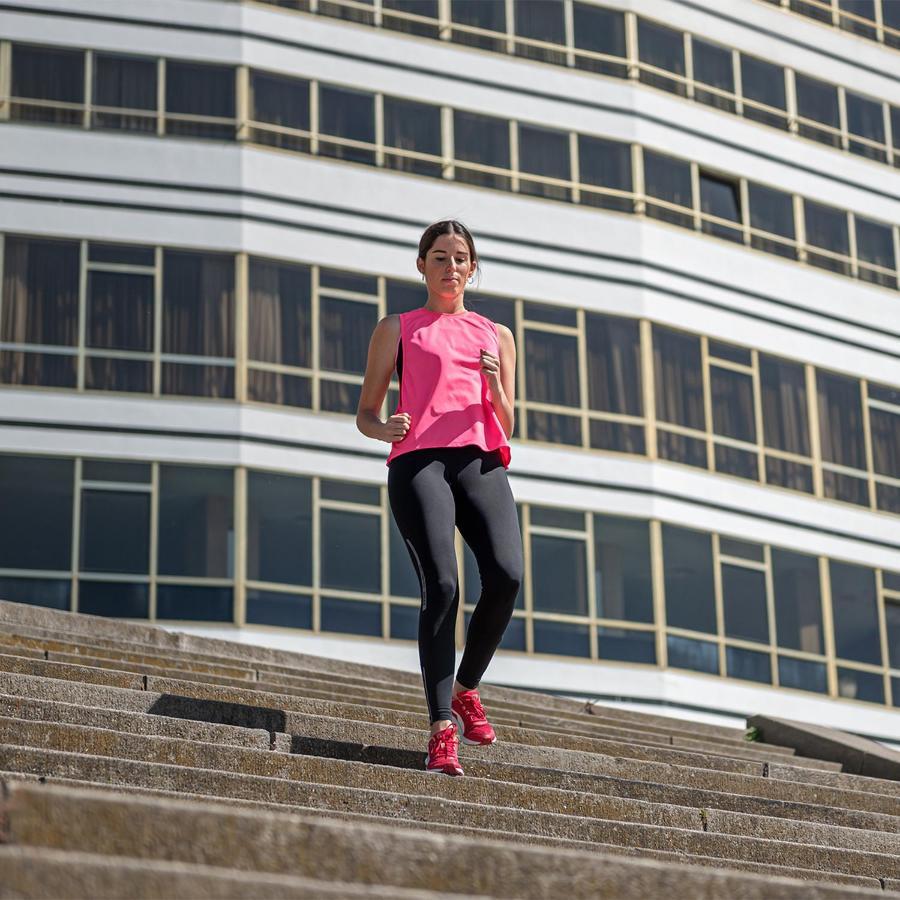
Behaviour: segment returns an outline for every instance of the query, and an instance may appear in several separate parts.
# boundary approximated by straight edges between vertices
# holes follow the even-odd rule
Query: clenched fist
[[[404,439],[410,427],[410,418],[409,414],[404,412],[395,414],[390,416],[384,425],[384,440],[391,443],[397,442]]]

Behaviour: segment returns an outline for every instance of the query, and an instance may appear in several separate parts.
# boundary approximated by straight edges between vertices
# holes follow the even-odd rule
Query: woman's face
[[[476,265],[471,259],[467,243],[461,235],[453,234],[442,234],[437,237],[431,247],[427,252],[425,260],[417,258],[417,267],[425,276],[426,285],[431,295],[452,299],[464,291],[468,277],[474,274]]]

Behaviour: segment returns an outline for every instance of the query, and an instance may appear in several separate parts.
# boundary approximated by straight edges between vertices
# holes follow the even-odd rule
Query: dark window
[[[71,554],[74,462],[70,460],[32,456],[15,456],[0,454],[0,567],[15,569],[40,569],[69,571],[72,564]],[[0,593],[3,599],[16,600],[15,596]]]
[[[885,704],[884,685],[884,679],[881,674],[842,667],[837,667],[838,695],[850,699],[881,704]]]
[[[708,339],[708,354],[712,358],[730,361],[749,367],[752,363],[752,356],[749,349],[718,340]]]
[[[321,478],[320,483],[320,498],[362,504],[376,507],[380,506],[380,488],[376,485],[371,485],[355,482]]]
[[[585,318],[588,378],[588,402],[591,409],[638,416],[643,414],[639,324],[636,320],[613,317],[587,312]]]
[[[885,603],[885,615],[887,638],[889,665],[896,669],[900,669],[900,601],[892,600]],[[894,705],[900,705],[900,695],[894,695]]]
[[[805,374],[803,365],[760,354],[759,364],[763,427],[766,446],[805,456],[810,456],[808,413]]]
[[[749,207],[751,228],[767,234],[751,234],[751,245],[757,249],[794,259],[797,259],[797,250],[794,244],[795,236],[793,202],[792,195],[748,182]]]
[[[654,617],[653,612],[649,528],[647,521],[598,514],[594,514],[595,579],[597,614],[599,618],[618,619],[636,622],[652,623]]]
[[[664,523],[662,527],[663,537],[666,614],[667,626],[715,634],[716,624],[711,538],[707,533],[675,527]]]
[[[92,127],[136,131],[155,132],[157,127],[157,63],[155,59],[138,57],[94,54],[93,115]],[[116,109],[128,109],[128,113],[115,112]]]
[[[779,656],[778,665],[780,686],[820,693],[827,693],[827,683],[826,668],[824,664],[807,660]]]
[[[802,136],[833,146],[839,147],[841,142],[838,91],[835,85],[795,72],[795,82],[798,116],[811,122],[798,121],[798,133]],[[818,125],[828,126],[823,128]]]
[[[368,25],[374,25],[374,12],[368,9],[359,7],[374,7],[374,0],[356,0],[356,6],[349,6],[339,0],[319,0],[318,7],[318,13],[322,15],[360,23]],[[308,2],[308,0],[295,0],[301,3]]]
[[[588,614],[585,540],[531,533],[531,573],[533,589],[533,606],[536,611],[572,614],[584,616]]]
[[[570,182],[571,176],[569,142],[569,135],[565,132],[518,124],[519,152],[519,169],[523,176],[520,180],[519,192],[560,200],[571,201],[571,188],[567,186],[528,179],[524,174],[534,174]]]
[[[829,560],[831,595],[834,624],[836,655],[840,658],[878,665],[882,664],[879,634],[874,571],[866,567]]]
[[[716,644],[710,642],[694,640],[670,634],[667,638],[667,645],[668,663],[670,667],[685,669],[711,674],[719,674],[718,648]]]
[[[528,3],[514,3],[514,29],[516,36],[550,44],[565,45],[564,5],[562,0],[528,0]],[[521,41],[515,41],[515,55],[559,65],[566,65],[566,54],[564,50],[558,50]]]
[[[375,124],[374,95],[368,92],[356,91],[325,85],[319,85],[319,129],[321,134],[372,145],[375,141]],[[319,153],[325,156],[375,165],[375,150],[367,147],[360,147],[353,144],[327,140],[323,137],[319,142]]]
[[[728,646],[726,650],[726,670],[729,677],[769,684],[771,683],[771,659],[768,654],[736,647]]]
[[[269,261],[253,257],[249,264],[249,316],[248,355],[250,360],[306,367],[311,366],[311,296],[310,269],[305,266]],[[275,396],[268,402],[279,402]]]
[[[886,45],[891,47],[900,48],[900,4],[887,0],[881,4],[882,18],[884,29],[884,41]],[[895,688],[894,699],[894,706],[900,706],[900,693]]]
[[[308,81],[251,69],[250,78],[250,117],[258,126],[250,129],[250,141],[300,152],[310,152],[310,138],[306,135],[300,135],[278,129],[291,129],[304,132],[310,130],[310,102]]]
[[[599,659],[613,660],[656,665],[656,641],[654,632],[638,631],[630,629],[612,628],[600,626],[597,630],[598,654]]]
[[[587,625],[581,625],[536,619],[533,623],[535,652],[580,657],[590,657],[589,631]]]
[[[86,343],[87,347],[116,350],[152,351],[154,330],[154,276],[150,274],[89,270],[87,284]]]
[[[723,436],[753,443],[757,440],[755,422],[752,377],[748,374],[710,365],[713,429],[715,433]]]
[[[204,466],[190,466],[161,464],[159,470],[158,572],[162,575],[233,578],[234,503],[233,490],[233,472],[229,469]],[[160,618],[166,618],[160,611]]]
[[[684,36],[682,32],[639,18],[638,23],[638,46],[640,63],[645,64],[640,67],[640,81],[647,84],[684,96],[686,95],[686,86],[683,80],[685,73]],[[682,78],[670,77],[664,73],[669,72]]]
[[[703,397],[703,384],[701,368],[701,350],[699,337],[669,330],[658,326],[653,326],[653,350],[655,385],[656,415],[660,420],[704,431],[706,427]]]
[[[144,492],[83,489],[82,494],[80,536],[80,571],[85,572],[149,574],[150,496]]]
[[[818,370],[817,380],[818,406],[822,455],[823,460],[861,470],[866,469],[863,433],[862,409],[859,382],[854,379]]]
[[[716,471],[755,481],[759,479],[759,469],[757,453],[721,444],[716,444],[714,448],[714,462]]]
[[[603,450],[642,455],[646,454],[646,447],[644,429],[643,425],[632,425],[595,419],[591,419],[589,423],[589,441],[592,448]]]
[[[71,589],[71,579],[62,580],[0,576],[0,596],[8,601],[68,611],[71,605],[70,593]],[[900,691],[896,696],[900,699]]]
[[[308,629],[312,629],[312,598],[308,595],[302,595],[266,590],[248,588],[246,594],[246,620],[248,624],[260,624]]]
[[[383,100],[384,124],[384,147],[441,157],[441,114],[438,106],[385,96]],[[442,174],[442,162],[417,159],[386,150],[384,157],[384,167],[439,178]]]
[[[418,635],[419,607],[396,604],[390,604],[390,637],[396,639],[417,640]]]
[[[320,367],[324,370],[364,374],[369,339],[377,322],[378,312],[375,304],[329,297],[320,297]]]
[[[725,635],[729,637],[769,644],[769,637],[765,574],[761,571],[723,563],[721,569]]]
[[[326,631],[377,636],[382,636],[382,605],[377,603],[323,596],[321,600],[321,630]]]
[[[312,585],[312,535],[311,482],[309,478],[250,469],[247,480],[247,578],[256,581],[297,585]]]
[[[149,585],[140,583],[98,582],[79,580],[78,587],[78,612],[84,614],[110,616],[120,618],[147,618],[149,614]]]
[[[541,322],[572,327],[577,327],[577,311],[572,307],[527,301],[524,304],[524,319],[530,322]]]
[[[111,460],[94,460],[84,459],[82,466],[82,476],[85,481],[94,480],[98,481],[143,484],[151,484],[151,468],[149,464],[123,462]]]
[[[465,183],[509,190],[510,182],[508,175],[467,167],[462,163],[471,163],[506,170],[510,167],[509,125],[508,120],[454,110],[454,152],[457,163],[455,170],[456,180]]]
[[[393,30],[426,37],[439,38],[438,15],[438,0],[381,0],[382,8],[382,26],[386,29]],[[403,14],[414,17],[422,18],[406,18]],[[421,21],[428,18],[433,21]]]
[[[823,652],[823,639],[819,571],[819,563],[815,557],[772,548],[772,570],[774,594],[777,642],[780,647],[819,654]]]
[[[659,219],[689,228],[693,228],[694,219],[690,211],[693,207],[690,166],[687,162],[643,149],[643,160],[647,215]],[[669,204],[687,209],[687,212],[654,203],[652,199],[657,199]]]
[[[734,77],[732,51],[692,36],[693,77],[698,86],[695,87],[694,97],[698,102],[731,112],[736,112],[734,96]],[[700,83],[718,90],[710,90],[699,87]],[[723,96],[720,92],[724,92],[731,96]]]
[[[606,9],[577,1],[573,3],[574,46],[578,50],[583,50],[615,57],[624,60],[626,52],[624,14],[620,11]],[[621,78],[627,77],[627,68],[624,62],[615,62],[575,53],[575,67],[582,69]]]
[[[740,243],[744,242],[741,227],[741,207],[739,186],[737,182],[713,176],[701,171],[699,177],[701,211],[704,215],[714,217],[715,221],[704,218],[701,226],[704,233]],[[735,223],[734,227],[716,219]]]
[[[10,104],[10,118],[14,120],[49,122],[59,124],[81,125],[83,120],[83,109],[54,104],[84,104],[84,51],[44,48],[12,44],[11,95],[19,100]],[[28,103],[28,99],[47,102],[46,104]]]
[[[896,264],[891,226],[866,219],[856,215],[855,220],[856,247],[859,264],[858,269],[859,279],[891,287],[897,287]],[[868,263],[891,271],[884,272],[868,267]]]
[[[629,193],[633,191],[631,156],[631,149],[628,144],[578,134],[579,178],[581,184],[606,188]],[[589,191],[583,188],[580,192],[580,202],[585,205],[614,209],[626,212],[633,212],[633,199],[629,196]]]
[[[578,531],[582,533],[585,529],[584,513],[578,510],[572,510],[531,504],[530,509],[530,524],[534,526],[544,526]]]
[[[162,619],[205,621],[231,621],[233,617],[233,600],[231,587],[184,586],[167,584],[160,584],[157,588],[157,618]]]
[[[847,225],[847,215],[845,211],[804,199],[804,216],[806,232],[806,242],[808,246],[825,249],[831,254],[837,254],[841,257],[847,257],[849,253],[849,241]],[[850,274],[850,264],[848,260],[807,250],[807,258],[810,264],[844,274]]]
[[[786,103],[784,69],[769,62],[741,54],[741,73],[744,117],[776,127],[787,129],[787,115],[777,110],[786,110]]]
[[[321,584],[325,587],[379,593],[381,589],[380,515],[324,508],[321,512]]]
[[[506,35],[506,23],[505,0],[480,0],[476,3],[471,0],[452,0],[450,13],[452,24]],[[451,40],[456,43],[477,47],[498,52],[506,52],[506,39],[489,34],[483,34],[478,31],[470,31],[460,27],[453,27],[451,31]]]
[[[235,70],[231,67],[167,60],[166,65],[166,133],[208,138],[235,139],[236,125],[234,121],[227,122],[211,121],[217,119],[234,120],[236,107],[235,92]]]
[[[877,39],[877,32],[875,26],[876,17],[875,10],[875,0],[838,0],[838,7],[841,12],[839,20],[841,29],[860,35],[873,40]],[[882,7],[889,4],[883,2]]]
[[[720,535],[720,551],[721,555],[761,562],[764,560],[764,553],[762,545],[726,537]]]
[[[872,442],[873,468],[876,473],[900,479],[900,410],[892,411],[869,406]]]
[[[674,433],[660,429],[657,433],[657,453],[659,458],[706,469],[708,467],[707,450],[707,445],[705,440]]]
[[[573,336],[526,329],[525,334],[526,393],[527,400],[577,407],[581,404],[578,374],[578,359],[577,338]]]

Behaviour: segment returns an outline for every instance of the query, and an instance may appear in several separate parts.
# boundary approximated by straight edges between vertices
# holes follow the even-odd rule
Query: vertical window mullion
[[[249,127],[250,115],[250,68],[245,65],[238,65],[236,69],[236,108],[237,126],[235,135],[237,142],[243,142],[249,139],[250,131]]]
[[[519,153],[518,130],[518,121],[510,119],[508,123],[509,137],[511,178],[510,181],[510,190],[515,193],[519,192],[520,183],[519,174]]]
[[[234,555],[233,618],[235,626],[242,627],[246,624],[246,581],[247,523],[247,491],[248,471],[245,465],[235,466],[233,487],[234,515],[233,521],[234,535]],[[239,256],[246,258],[246,254],[239,254]]]
[[[71,530],[72,537],[71,544],[70,569],[69,575],[70,579],[70,608],[72,612],[78,612],[78,595],[79,581],[77,575],[79,564],[81,541],[81,531],[80,524],[82,516],[81,512],[82,506],[82,474],[83,458],[79,455],[74,459],[75,464],[73,468],[74,488],[72,509]]]
[[[236,336],[235,359],[235,396],[238,403],[244,403],[248,402],[247,389],[248,374],[249,296],[249,260],[247,252],[238,252],[235,258],[235,330]]]
[[[596,578],[594,517],[591,513],[586,516],[587,521],[586,562],[586,572],[589,626],[589,636],[590,658],[595,661],[599,658],[598,647],[597,622],[596,587]],[[580,331],[583,335],[583,326]]]
[[[640,349],[642,388],[642,397],[645,420],[645,444],[648,459],[652,461],[657,458],[657,446],[655,406],[655,383],[653,367],[652,328],[651,321],[642,318],[639,323],[640,331]]]
[[[566,51],[566,65],[571,68],[575,68],[574,37],[574,23],[573,0],[563,0],[564,27]],[[595,636],[592,645],[593,648],[595,641]]]
[[[585,331],[585,312],[583,307],[579,306],[576,310],[576,318],[578,331],[577,336],[577,357],[580,402],[580,416],[582,436],[582,447],[590,449],[590,430],[588,414],[588,401],[587,351]],[[589,568],[588,572],[593,572],[593,568]],[[592,647],[596,639],[592,638]]]
[[[754,420],[757,439],[757,449],[758,465],[761,483],[766,485],[767,481],[766,475],[764,426],[762,408],[762,397],[759,367],[759,354],[757,349],[751,349],[751,355],[753,399],[754,405]]]
[[[715,471],[715,447],[712,432],[712,406],[710,376],[710,368],[708,346],[708,339],[706,335],[700,335],[700,342],[702,390],[703,390],[704,426],[705,439],[707,454],[707,464],[706,468],[710,471]]]
[[[895,277],[897,287],[900,288],[900,227],[896,226],[892,226],[892,232],[895,266],[897,270]]]
[[[735,95],[735,111],[738,116],[743,116],[744,112],[743,102],[742,79],[740,56],[738,49],[732,49],[732,71]]]
[[[826,668],[828,695],[832,697],[838,697],[836,657],[836,644],[835,640],[830,571],[828,557],[818,556],[819,574],[821,589],[822,617],[824,636],[824,646],[826,657]]]
[[[637,15],[633,12],[625,12],[625,31],[627,66],[627,80],[638,80],[640,76],[640,69],[638,59],[637,32]]]
[[[311,326],[312,407],[314,412],[318,412],[320,408],[320,388],[321,384],[320,373],[320,301],[319,278],[319,266],[314,266],[312,271]]]
[[[724,624],[724,609],[719,532],[712,532],[712,559],[714,600],[716,620],[717,650],[718,655],[719,675],[723,676],[727,675],[724,637],[725,633]]]
[[[440,40],[450,41],[451,37],[451,0],[438,0],[438,36]],[[387,634],[387,630],[385,630],[384,634]]]
[[[683,41],[683,48],[685,63],[685,96],[689,99],[694,99],[695,95],[694,82],[693,51],[690,33],[686,31],[682,33]]]
[[[862,413],[863,431],[869,500],[870,509],[877,509],[877,496],[874,475],[873,449],[868,399],[868,380],[863,377],[860,381],[862,400]]]
[[[804,368],[806,379],[806,391],[810,429],[811,452],[813,463],[813,479],[814,495],[820,499],[824,496],[821,445],[821,439],[818,410],[818,398],[815,369],[812,365],[806,364]]]
[[[83,128],[90,129],[92,124],[93,82],[94,78],[94,54],[93,50],[85,50],[84,75],[84,97],[83,120]]]
[[[885,702],[890,707],[900,702],[900,697],[894,699],[892,680],[890,673],[891,663],[887,632],[887,627],[884,592],[883,573],[882,569],[878,568],[875,570],[876,588],[876,605],[880,642],[881,657],[885,672],[884,678]]]
[[[515,18],[514,0],[505,0],[505,10],[506,32],[507,36],[506,45],[506,51],[508,55],[515,55],[515,42],[514,38],[515,30],[514,24]],[[533,652],[533,648],[529,648],[529,652]]]
[[[454,165],[455,153],[453,123],[453,109],[448,106],[441,106],[441,122],[443,157],[443,178],[446,180],[455,180],[455,167]]]
[[[530,522],[530,503],[522,504],[522,522],[525,583],[524,598],[526,618],[526,653],[534,654],[533,623],[533,613],[534,609],[533,600],[532,560],[531,547]]]
[[[854,278],[858,278],[859,274],[856,233],[856,225],[854,212],[847,212],[848,246],[850,261],[850,273]]]
[[[841,149],[848,150],[849,146],[849,132],[846,103],[846,94],[844,86],[838,86],[838,95],[839,117],[841,137]]]
[[[153,622],[156,618],[157,602],[158,547],[159,507],[159,463],[154,460],[151,464],[150,502],[150,545],[148,619]],[[156,252],[161,252],[159,247]]]
[[[574,204],[580,203],[580,172],[578,146],[578,134],[574,131],[569,131],[569,168],[572,187],[571,188],[571,199]]]
[[[526,405],[527,401],[526,388],[526,367],[523,363],[516,366],[517,380],[517,405],[519,409],[518,421],[520,426],[519,435],[522,440],[527,440],[528,436],[527,410]],[[518,298],[515,302],[515,335],[516,345],[520,348],[524,348],[525,340],[523,301]]]
[[[699,164],[693,160],[690,164],[691,192],[691,202],[693,213],[693,222],[694,230],[701,231],[702,226],[699,175]]]
[[[155,398],[161,396],[161,361],[162,327],[163,287],[163,249],[160,245],[155,248],[154,277],[154,309],[152,391]]]
[[[796,88],[795,73],[793,69],[789,67],[785,67],[785,96],[787,111],[787,119],[788,131],[795,136],[798,132],[798,126],[797,117],[798,107],[796,95]]]
[[[4,121],[9,119],[11,105],[8,98],[11,96],[11,51],[12,45],[10,41],[6,40],[0,40],[0,121]]]
[[[79,393],[85,390],[85,358],[86,336],[86,314],[88,267],[88,244],[87,240],[81,240],[79,250],[78,314],[77,331],[77,358],[76,362],[77,372],[76,389]]]
[[[312,586],[313,592],[312,615],[312,633],[319,633],[321,629],[321,516],[320,493],[320,477],[312,477]],[[314,271],[314,311],[318,306],[318,267]],[[315,409],[317,409],[318,397],[318,390],[316,389],[313,396]],[[313,338],[315,344],[317,328]]]
[[[770,544],[763,544],[765,571],[766,603],[768,622],[769,646],[772,683],[774,687],[779,687],[779,676],[777,660],[776,629],[774,594],[774,582],[772,570],[771,549]]]
[[[313,156],[318,155],[319,151],[319,82],[317,78],[310,81],[310,113],[309,117],[311,137],[310,138],[310,152]]]
[[[378,167],[384,167],[384,98],[382,93],[378,92],[374,96],[375,132],[375,165]]]
[[[157,60],[157,126],[156,131],[158,135],[165,135],[165,120],[166,106],[165,102],[166,94],[166,59],[160,56]]]
[[[797,254],[797,259],[799,263],[807,263],[806,236],[805,217],[804,213],[803,198],[797,194],[793,194],[792,197],[794,225]]]
[[[666,669],[668,665],[666,631],[667,626],[665,592],[665,578],[662,551],[662,529],[661,522],[657,519],[652,519],[649,523],[651,550],[651,575],[657,658],[657,666],[662,669]]]
[[[642,148],[640,144],[634,143],[631,146],[631,156],[633,179],[634,213],[637,215],[646,215],[646,195],[645,191]]]

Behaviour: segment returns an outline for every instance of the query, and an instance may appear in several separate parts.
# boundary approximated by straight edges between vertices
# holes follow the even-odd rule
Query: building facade
[[[518,349],[516,419],[509,473],[521,524],[527,571],[512,622],[487,677],[498,682],[733,716],[764,710],[900,741],[900,66],[898,4],[745,0],[279,0],[21,0],[0,7],[0,597],[415,669],[419,583],[386,503],[386,445],[361,436],[354,422],[371,330],[381,317],[425,303],[414,260],[421,230],[436,218],[461,218],[474,232],[483,271],[466,304],[513,329]],[[459,646],[480,591],[476,561],[460,537]],[[381,415],[397,408],[394,380]]]

